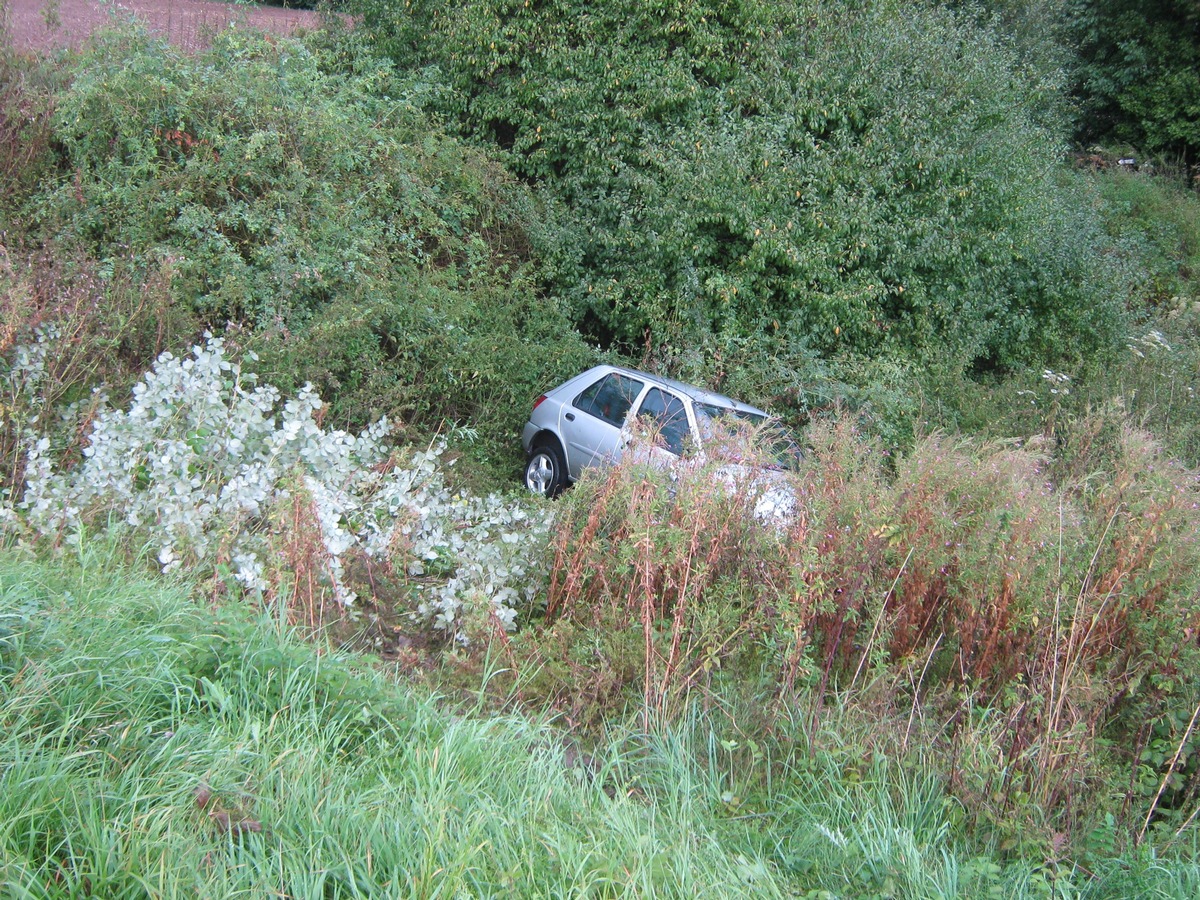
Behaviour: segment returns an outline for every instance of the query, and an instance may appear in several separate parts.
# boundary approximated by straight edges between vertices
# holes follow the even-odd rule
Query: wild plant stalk
[[[888,601],[892,597],[913,553],[913,549],[910,547],[904,561],[898,569],[890,587],[885,593],[879,610],[874,620],[871,633],[865,645],[857,666],[850,682],[849,689],[853,690],[859,676],[869,657],[872,650],[887,608]]]
[[[654,526],[646,499],[646,493],[655,489],[647,480],[635,486],[631,505],[634,511],[641,507],[644,518],[639,524],[641,533],[635,535],[633,550],[636,559],[634,574],[630,584],[629,608],[640,608],[643,637],[644,668],[643,681],[643,726],[649,730],[653,721],[664,712],[665,685],[659,683],[657,676],[657,649],[655,639],[655,627],[658,617],[660,601],[655,591],[656,562],[653,535]]]
[[[1171,839],[1167,844],[1164,850],[1168,848],[1179,839],[1182,834],[1190,827],[1200,813],[1200,805],[1197,805],[1175,832]]]
[[[919,679],[912,684],[912,697],[909,714],[903,739],[900,746],[902,752],[907,751],[914,720],[921,711],[921,703],[922,699],[921,690],[930,666],[945,636],[942,632],[933,643],[925,659]]]
[[[1062,513],[1060,505],[1060,518],[1059,577],[1054,600],[1054,642],[1046,651],[1053,661],[1047,701],[1050,712],[1046,717],[1043,739],[1039,748],[1035,779],[1038,786],[1039,801],[1044,803],[1054,781],[1061,754],[1055,751],[1060,742],[1057,737],[1063,730],[1063,710],[1081,660],[1086,658],[1089,641],[1097,623],[1115,592],[1115,587],[1106,592],[1099,607],[1091,614],[1085,630],[1081,622],[1085,615],[1084,604],[1088,597],[1100,555],[1119,513],[1119,506],[1110,516],[1100,537],[1097,541],[1077,591],[1069,629],[1064,642],[1059,621],[1062,576],[1061,517]]]

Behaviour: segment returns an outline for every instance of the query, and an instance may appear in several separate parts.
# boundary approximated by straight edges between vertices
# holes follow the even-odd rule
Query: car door
[[[587,387],[575,398],[564,413],[562,430],[565,440],[569,474],[572,480],[577,479],[585,467],[613,462],[619,458],[624,444],[623,428],[630,411],[645,387],[644,382],[622,372],[610,372]]]
[[[685,403],[680,397],[669,391],[658,387],[652,387],[645,393],[635,412],[638,426],[648,428],[653,442],[650,450],[652,459],[665,451],[675,457],[681,456],[686,448],[695,443]]]

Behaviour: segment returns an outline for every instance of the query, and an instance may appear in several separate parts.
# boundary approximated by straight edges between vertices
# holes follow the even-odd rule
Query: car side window
[[[603,420],[617,427],[623,426],[627,413],[644,385],[642,382],[619,373],[610,373],[584,390],[574,401],[573,405],[580,410]]]
[[[686,441],[690,436],[690,429],[684,404],[676,396],[653,387],[647,394],[638,411],[639,417],[647,417],[652,420],[660,438],[668,450],[677,455],[681,455]]]

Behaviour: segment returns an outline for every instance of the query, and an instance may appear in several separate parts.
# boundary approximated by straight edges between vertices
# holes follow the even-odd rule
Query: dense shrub
[[[1003,440],[1040,435],[1055,442],[1072,422],[1099,413],[1119,421],[1123,417],[1154,434],[1168,453],[1191,465],[1200,464],[1200,421],[1193,383],[1197,365],[1199,294],[1194,279],[1200,268],[1200,202],[1194,192],[1173,179],[1115,167],[1094,169],[1086,177],[1090,198],[1114,243],[1113,254],[1132,272],[1136,271],[1134,304],[1124,349],[1116,355],[1087,358],[1051,370],[1044,366],[1020,367],[1006,373],[972,373],[972,378],[944,367],[928,367],[914,374],[912,395],[920,396],[919,417],[939,427]]]
[[[507,149],[510,164],[560,202],[545,243],[555,290],[568,299],[574,319],[593,335],[626,348],[709,345],[731,357],[744,340],[786,362],[809,351],[864,353],[1002,366],[1111,348],[1118,338],[1127,283],[1105,257],[1106,240],[1074,183],[1056,179],[1063,133],[1057,87],[1044,70],[1030,70],[1007,41],[972,20],[933,7],[907,4],[714,3],[701,5],[664,2],[522,4],[468,0],[454,6],[417,2],[402,7],[363,0],[361,7],[378,45],[402,66],[437,64],[453,90],[430,99],[476,139]]]
[[[545,386],[590,357],[555,304],[537,296],[527,233],[538,213],[528,193],[487,156],[443,135],[417,108],[422,94],[438,89],[422,72],[400,74],[358,52],[352,37],[315,36],[306,43],[231,29],[215,37],[212,48],[193,56],[129,28],[104,37],[70,65],[71,83],[54,98],[53,135],[60,148],[59,177],[28,202],[43,235],[86,249],[103,274],[121,260],[145,275],[168,267],[170,301],[219,332],[231,322],[250,330],[241,340],[259,351],[263,375],[290,392],[310,380],[329,402],[329,415],[344,426],[363,427],[382,411],[428,432],[447,420],[474,426],[495,447],[510,444],[524,407]]]
[[[447,219],[471,216],[465,206],[440,202],[420,174],[421,160],[410,144],[419,125],[406,111],[405,88],[380,67],[346,79],[323,72],[320,59],[301,44],[272,45],[264,38],[230,30],[204,56],[194,57],[129,29],[97,45],[77,63],[70,88],[59,98],[54,117],[55,137],[64,144],[63,170],[73,175],[42,201],[47,228],[88,241],[102,260],[121,247],[135,247],[149,256],[171,256],[178,271],[177,296],[221,325],[229,318],[258,324],[298,324],[333,298],[375,279],[385,263],[410,271],[429,258],[453,259],[464,247],[448,233]]]
[[[1095,192],[1101,201],[1106,230],[1115,237],[1125,253],[1136,257],[1146,272],[1147,283],[1141,292],[1148,306],[1170,313],[1176,313],[1181,300],[1197,300],[1200,296],[1195,280],[1200,271],[1200,195],[1172,178],[1160,178],[1118,166],[1097,172],[1093,182]]]

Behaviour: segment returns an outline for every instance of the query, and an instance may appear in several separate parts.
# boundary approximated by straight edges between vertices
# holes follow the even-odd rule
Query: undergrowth
[[[281,617],[244,606],[194,603],[187,583],[143,576],[124,563],[125,549],[99,538],[78,553],[49,565],[16,550],[0,552],[0,874],[6,897],[265,896],[315,898],[401,895],[675,897],[1045,897],[1190,896],[1200,882],[1197,866],[1141,852],[1100,855],[1086,871],[1056,858],[1032,861],[971,839],[967,813],[934,759],[864,749],[861,741],[878,727],[849,705],[832,705],[827,723],[809,739],[761,740],[745,735],[725,709],[692,703],[670,723],[657,719],[647,728],[613,719],[599,739],[584,747],[541,715],[475,717],[476,706],[449,711],[419,690],[393,684],[363,659],[327,650],[295,635]]]
[[[380,614],[397,623],[382,647],[449,688],[482,678],[487,701],[557,711],[570,726],[593,736],[633,709],[643,731],[678,722],[697,701],[728,710],[748,742],[817,745],[833,709],[870,708],[881,724],[865,747],[902,760],[920,748],[950,771],[946,790],[973,811],[976,839],[1016,845],[1033,857],[1078,860],[1103,839],[1124,850],[1189,840],[1200,804],[1197,697],[1200,494],[1198,477],[1121,416],[1094,415],[1063,428],[1060,446],[988,444],[936,434],[920,439],[911,454],[895,459],[855,430],[851,415],[815,423],[808,432],[809,453],[794,473],[777,469],[771,456],[733,434],[678,464],[665,466],[653,449],[636,441],[620,464],[589,475],[552,510],[523,500],[473,497],[447,488],[436,451],[386,453],[384,422],[356,435],[321,427],[318,400],[309,389],[281,404],[278,391],[245,375],[215,338],[183,360],[165,353],[137,386],[127,411],[98,401],[80,444],[25,433],[29,469],[19,503],[6,507],[7,529],[45,549],[80,546],[106,530],[145,542],[163,573],[192,570],[215,599],[227,594],[274,605],[311,631]]]
[[[1200,492],[1195,472],[1166,457],[1145,432],[1097,419],[1089,427],[1111,431],[1086,451],[1091,468],[1038,450],[931,435],[903,459],[890,461],[845,421],[813,426],[809,459],[787,483],[797,503],[783,522],[754,515],[764,492],[777,490],[784,473],[731,483],[718,460],[670,471],[626,462],[582,483],[559,506],[545,622],[511,639],[500,685],[552,704],[580,726],[594,725],[629,703],[647,720],[674,719],[696,699],[739,711],[747,734],[757,738],[795,729],[812,742],[828,717],[847,704],[876,710],[881,725],[868,741],[892,755],[923,747],[956,761],[948,788],[974,813],[973,826],[1003,842],[1017,837],[1046,853],[1083,853],[1110,814],[1123,847],[1151,840],[1173,844],[1192,828],[1200,796],[1194,715],[1199,648]]]

